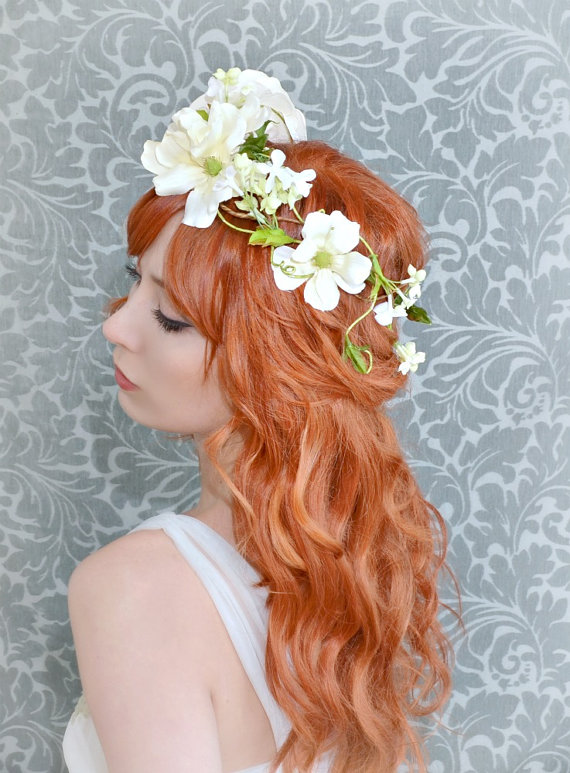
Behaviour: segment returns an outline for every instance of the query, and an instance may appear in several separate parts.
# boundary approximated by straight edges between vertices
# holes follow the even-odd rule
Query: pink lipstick
[[[128,391],[133,391],[139,389],[139,387],[130,381],[119,368],[115,364],[115,378],[119,387],[123,390]]]

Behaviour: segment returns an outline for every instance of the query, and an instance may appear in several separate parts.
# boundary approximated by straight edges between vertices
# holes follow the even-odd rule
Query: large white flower
[[[336,307],[340,297],[339,287],[349,293],[355,294],[363,290],[373,264],[369,258],[353,250],[359,243],[359,224],[348,220],[340,211],[335,210],[330,215],[320,212],[312,212],[307,215],[302,231],[303,240],[295,249],[285,246],[277,248],[274,252],[274,275],[277,286],[283,290],[292,290],[305,282],[304,299],[317,310],[327,311]]]
[[[153,182],[157,195],[162,196],[180,194],[191,191],[187,199],[183,223],[201,228],[208,227],[215,219],[219,203],[235,196],[235,171],[232,165],[232,158],[244,140],[247,131],[245,119],[234,105],[214,103],[206,120],[193,108],[184,108],[176,113],[161,142],[146,141],[141,159],[144,167],[155,175]]]
[[[190,104],[196,110],[209,110],[214,103],[230,103],[237,107],[246,121],[247,133],[255,131],[268,120],[272,121],[267,128],[268,139],[273,142],[296,141],[307,139],[305,119],[301,111],[295,108],[290,98],[281,85],[279,80],[260,71],[248,69],[242,71],[238,68],[232,68],[226,72],[220,69],[209,79],[207,92]]]

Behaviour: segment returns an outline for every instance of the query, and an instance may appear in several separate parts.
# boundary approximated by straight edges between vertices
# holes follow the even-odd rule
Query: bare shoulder
[[[207,594],[200,581],[167,534],[161,529],[147,529],[126,534],[94,552],[82,561],[72,573],[69,584],[69,596],[72,604],[87,595],[92,602],[100,596],[104,598],[105,604],[119,603],[123,606],[132,600],[137,601],[143,595],[147,603],[152,603],[153,599],[169,600],[172,604],[187,602],[189,596],[197,596],[196,601],[207,599]],[[169,593],[175,589],[176,593]]]
[[[69,609],[82,684],[111,771],[133,769],[143,771],[161,769],[218,771],[220,767],[219,741],[211,696],[211,690],[223,645],[223,625],[204,586],[163,530],[142,530],[125,535],[87,557],[73,572],[69,585]]]
[[[135,572],[144,566],[148,570],[141,573],[141,580],[153,567],[146,564],[152,559],[152,564],[163,567],[182,558],[170,539],[162,529],[145,529],[129,533],[109,543],[86,557],[78,566],[72,574],[71,586],[87,578],[93,579],[95,575],[100,573],[103,580],[106,571],[111,570],[117,573],[126,572],[130,573]]]
[[[70,614],[74,635],[77,629],[104,626],[108,636],[160,635],[161,640],[170,635],[185,635],[185,647],[193,646],[200,650],[200,642],[208,642],[206,652],[212,652],[212,637],[219,629],[219,617],[209,595],[200,580],[165,532],[160,529],[149,529],[126,534],[91,554],[78,565],[70,578],[68,595]],[[206,678],[208,661],[213,658],[207,658],[201,662],[201,673]],[[163,653],[167,644],[165,640],[160,648]]]

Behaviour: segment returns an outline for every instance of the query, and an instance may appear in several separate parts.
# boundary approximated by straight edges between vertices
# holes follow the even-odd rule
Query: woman
[[[154,187],[133,208],[128,223],[129,254],[138,260],[129,270],[135,281],[128,297],[114,303],[103,332],[113,346],[120,405],[136,421],[195,442],[203,486],[197,507],[183,514],[161,513],[81,562],[70,582],[70,612],[84,693],[63,741],[70,773],[155,771],[211,773],[289,771],[390,772],[405,758],[426,770],[412,719],[441,707],[449,689],[449,644],[437,621],[437,575],[444,562],[445,540],[441,517],[420,493],[381,406],[401,388],[424,355],[397,341],[394,317],[430,321],[418,306],[425,256],[424,233],[411,206],[361,165],[320,142],[304,141],[304,121],[276,80],[256,71],[215,73],[204,96],[177,113],[161,142],[146,142],[142,164],[155,174]]]

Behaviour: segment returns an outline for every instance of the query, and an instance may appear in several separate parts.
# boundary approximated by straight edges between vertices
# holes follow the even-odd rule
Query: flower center
[[[223,165],[219,160],[212,156],[205,158],[204,168],[207,174],[211,176],[217,176],[222,169]]]
[[[330,268],[332,264],[332,255],[325,251],[318,251],[315,255],[313,259],[316,265],[319,269],[326,268]]]

